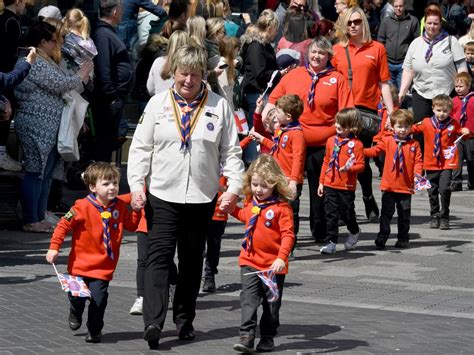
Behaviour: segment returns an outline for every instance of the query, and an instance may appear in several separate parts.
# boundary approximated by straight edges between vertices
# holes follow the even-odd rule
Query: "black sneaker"
[[[272,337],[262,337],[256,347],[257,352],[270,352],[274,350],[275,348],[274,341]]]
[[[97,335],[92,335],[89,331],[85,339],[85,341],[89,343],[100,343],[101,341],[101,339],[102,335],[100,331]]]
[[[439,229],[442,230],[448,230],[450,229],[449,220],[445,219],[441,219],[440,222]]]
[[[212,278],[205,278],[204,281],[202,289],[203,292],[214,292],[216,291],[216,287],[215,280],[212,276]]]
[[[377,248],[377,249],[381,250],[385,249],[385,245],[387,240],[387,238],[383,236],[378,236],[374,242]]]
[[[151,350],[158,349],[159,344],[159,340],[161,332],[161,330],[156,326],[152,324],[152,325],[147,326],[144,333],[144,338],[148,343],[149,347]]]
[[[398,248],[405,249],[403,248],[408,248],[409,245],[409,241],[405,240],[399,240],[395,243],[395,247]]]
[[[430,228],[433,229],[438,229],[440,226],[440,221],[438,217],[431,217],[430,224]]]
[[[68,318],[68,322],[70,329],[74,330],[74,331],[79,329],[81,327],[82,323],[82,317],[79,317],[74,314],[71,311]]]
[[[252,353],[254,349],[254,340],[256,338],[252,335],[247,335],[245,336],[240,336],[239,343],[235,344],[234,343],[233,349],[238,352],[243,353]]]
[[[195,334],[193,326],[184,325],[177,328],[178,332],[178,337],[180,340],[189,341],[193,340],[195,338]]]
[[[454,192],[463,191],[462,186],[462,184],[454,184],[456,185],[451,185],[451,188],[450,188],[452,192]]]

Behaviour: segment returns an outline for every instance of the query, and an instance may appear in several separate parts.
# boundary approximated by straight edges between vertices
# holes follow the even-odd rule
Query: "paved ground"
[[[376,251],[373,242],[379,225],[367,223],[362,215],[362,203],[359,197],[356,202],[363,234],[356,250],[347,252],[341,249],[335,255],[323,256],[318,253],[319,247],[311,240],[308,225],[307,189],[303,192],[301,237],[296,261],[292,262],[284,293],[280,333],[277,339],[277,353],[303,354],[328,353],[372,354],[376,353],[431,354],[474,354],[474,303],[473,258],[474,220],[473,215],[474,191],[456,192],[452,198],[452,229],[448,231],[428,229],[428,200],[425,193],[413,197],[412,243],[409,249],[399,250],[392,247],[396,240],[390,239],[386,251]],[[132,234],[125,237],[118,269],[111,285],[102,344],[91,345],[84,343],[85,329],[71,333],[66,322],[68,304],[66,294],[61,292],[51,266],[43,261],[50,237],[14,231],[0,231],[0,354],[62,353],[67,354],[121,353],[136,354],[149,352],[142,338],[143,323],[141,317],[127,314],[135,296],[136,241]],[[167,354],[232,354],[232,346],[237,340],[240,312],[238,295],[240,287],[236,261],[243,226],[231,219],[223,244],[221,264],[217,280],[219,288],[216,294],[201,294],[198,301],[198,312],[195,324],[197,335],[195,341],[188,343],[179,341],[169,316],[160,345],[160,352]],[[59,260],[60,269],[65,270],[67,251],[65,247]],[[345,237],[345,229],[341,228],[341,242]]]

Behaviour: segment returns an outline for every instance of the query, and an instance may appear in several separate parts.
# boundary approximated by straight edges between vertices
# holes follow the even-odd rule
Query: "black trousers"
[[[427,170],[426,175],[429,180],[431,184],[431,188],[428,190],[430,206],[430,213],[431,217],[440,217],[438,218],[449,220],[449,215],[450,209],[449,209],[451,193],[452,170]],[[439,205],[441,200],[441,206]]]
[[[91,297],[88,309],[88,317],[87,326],[88,330],[91,335],[96,335],[100,333],[104,325],[104,316],[108,298],[108,289],[109,281],[85,277],[83,279],[91,293]],[[68,292],[68,296],[70,303],[70,312],[78,317],[82,317],[87,299],[84,297],[74,297]]]
[[[339,218],[343,220],[351,234],[355,234],[359,232],[359,226],[356,219],[355,208],[355,191],[340,190],[324,186],[324,198],[327,226],[327,240],[336,244],[338,240],[339,230],[338,222]]]
[[[465,160],[467,164],[468,182],[468,188],[473,190],[474,186],[474,138],[471,138],[465,141],[460,141],[458,144],[459,160],[459,164],[460,168],[453,171],[453,177],[452,186],[460,185],[461,187],[463,178],[462,179],[463,161]]]
[[[365,157],[365,167],[363,172],[358,174],[357,178],[360,184],[362,191],[363,197],[369,198],[373,195],[372,182],[372,170],[370,164],[370,159]],[[364,148],[368,148],[372,147],[373,141],[373,137],[370,137],[362,135],[359,138],[363,144]]]
[[[170,271],[177,245],[178,255],[178,275],[173,307],[173,320],[179,330],[184,327],[193,331],[192,323],[195,317],[196,300],[198,295],[201,280],[203,260],[203,254],[208,226],[216,203],[216,197],[212,202],[199,204],[184,204],[168,202],[148,194],[146,210],[146,218],[151,227],[149,231],[149,249],[145,274],[144,300],[143,313],[145,328],[152,324],[162,329],[165,321],[167,310],[169,285],[172,275]]]
[[[139,297],[144,297],[144,282],[148,251],[149,249],[149,245],[148,234],[143,232],[137,232],[137,268],[136,273],[137,295]]]
[[[112,153],[118,148],[117,140],[120,120],[121,120],[124,103],[124,99],[116,99],[110,103],[101,101],[91,101],[91,107],[95,130],[95,139],[94,160],[110,162],[112,158]]]
[[[319,185],[319,177],[320,175],[325,153],[325,146],[321,147],[307,147],[306,152],[305,169],[307,174],[308,186],[309,187],[310,213],[309,217],[310,221],[310,227],[312,235],[316,240],[321,241],[326,239],[326,218],[324,210],[324,198],[317,196],[317,189]]]
[[[259,325],[261,337],[269,337],[274,338],[277,334],[277,330],[280,324],[279,319],[279,312],[281,305],[285,274],[276,274],[276,280],[279,292],[279,297],[277,301],[273,302],[267,302],[271,297],[271,292],[256,274],[244,275],[245,273],[258,271],[250,266],[241,266],[241,273],[242,290],[240,296],[242,319],[240,329],[240,335],[255,335],[257,324],[257,309],[262,304],[262,314]]]
[[[216,220],[212,220],[209,224],[206,240],[207,249],[206,247],[205,273],[205,278],[213,278],[218,272],[217,266],[218,268],[220,254],[222,237],[225,231],[227,221]]]
[[[302,192],[303,184],[297,184],[297,191],[296,196],[294,200],[290,200],[289,203],[292,208],[293,212],[294,228],[295,240],[293,248],[296,246],[297,240],[297,235],[299,231],[299,227],[300,219],[299,221],[300,201],[300,197]]]
[[[398,230],[397,239],[401,241],[409,241],[409,236],[411,212],[411,194],[407,194],[387,191],[382,191],[382,206],[380,218],[380,230],[377,236],[387,239],[389,236],[391,231],[390,224],[396,208],[398,217]]]

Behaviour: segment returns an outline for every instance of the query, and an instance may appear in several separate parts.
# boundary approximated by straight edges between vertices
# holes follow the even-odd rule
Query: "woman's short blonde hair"
[[[210,18],[206,20],[206,35],[208,39],[212,39],[216,37],[218,33],[224,29],[225,31],[225,23],[223,18],[221,17],[213,17],[215,18]]]
[[[363,10],[359,7],[350,7],[344,11],[341,23],[340,24],[341,28],[338,29],[338,38],[342,46],[346,47],[350,41],[350,36],[347,25],[350,18],[354,13],[358,13],[361,17],[362,21],[362,43],[366,44],[372,42],[369,24],[366,16]]]
[[[182,69],[193,70],[191,71],[199,70],[203,76],[207,69],[207,52],[202,48],[196,46],[190,45],[185,45],[176,50],[172,58],[171,71],[174,74],[178,68]]]
[[[246,198],[246,201],[251,201],[252,197],[251,184],[252,175],[256,174],[262,178],[268,186],[273,188],[273,194],[277,196],[284,201],[292,200],[292,193],[288,185],[288,182],[281,169],[273,157],[267,154],[262,154],[255,160],[254,160],[244,175],[243,192]]]
[[[334,53],[333,51],[333,47],[330,41],[326,37],[322,36],[318,37],[315,37],[312,41],[308,47],[308,56],[309,58],[309,54],[314,47],[316,47],[325,52],[328,54],[328,60],[332,60],[331,59]]]
[[[256,23],[258,30],[262,32],[266,31],[271,27],[278,29],[279,25],[279,20],[274,11],[273,11],[269,9],[265,9],[260,15]]]

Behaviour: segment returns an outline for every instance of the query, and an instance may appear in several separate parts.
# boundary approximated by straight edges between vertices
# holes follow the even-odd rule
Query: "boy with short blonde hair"
[[[435,115],[426,118],[412,127],[412,133],[422,133],[424,137],[424,158],[423,167],[426,171],[426,175],[432,185],[428,191],[430,206],[430,213],[431,217],[430,228],[438,228],[446,231],[450,228],[449,224],[452,172],[459,167],[458,154],[458,149],[456,149],[455,142],[458,137],[465,134],[469,134],[469,129],[462,127],[457,121],[452,118],[451,114],[453,103],[452,99],[446,95],[443,94],[435,96],[432,100],[432,108]]]

